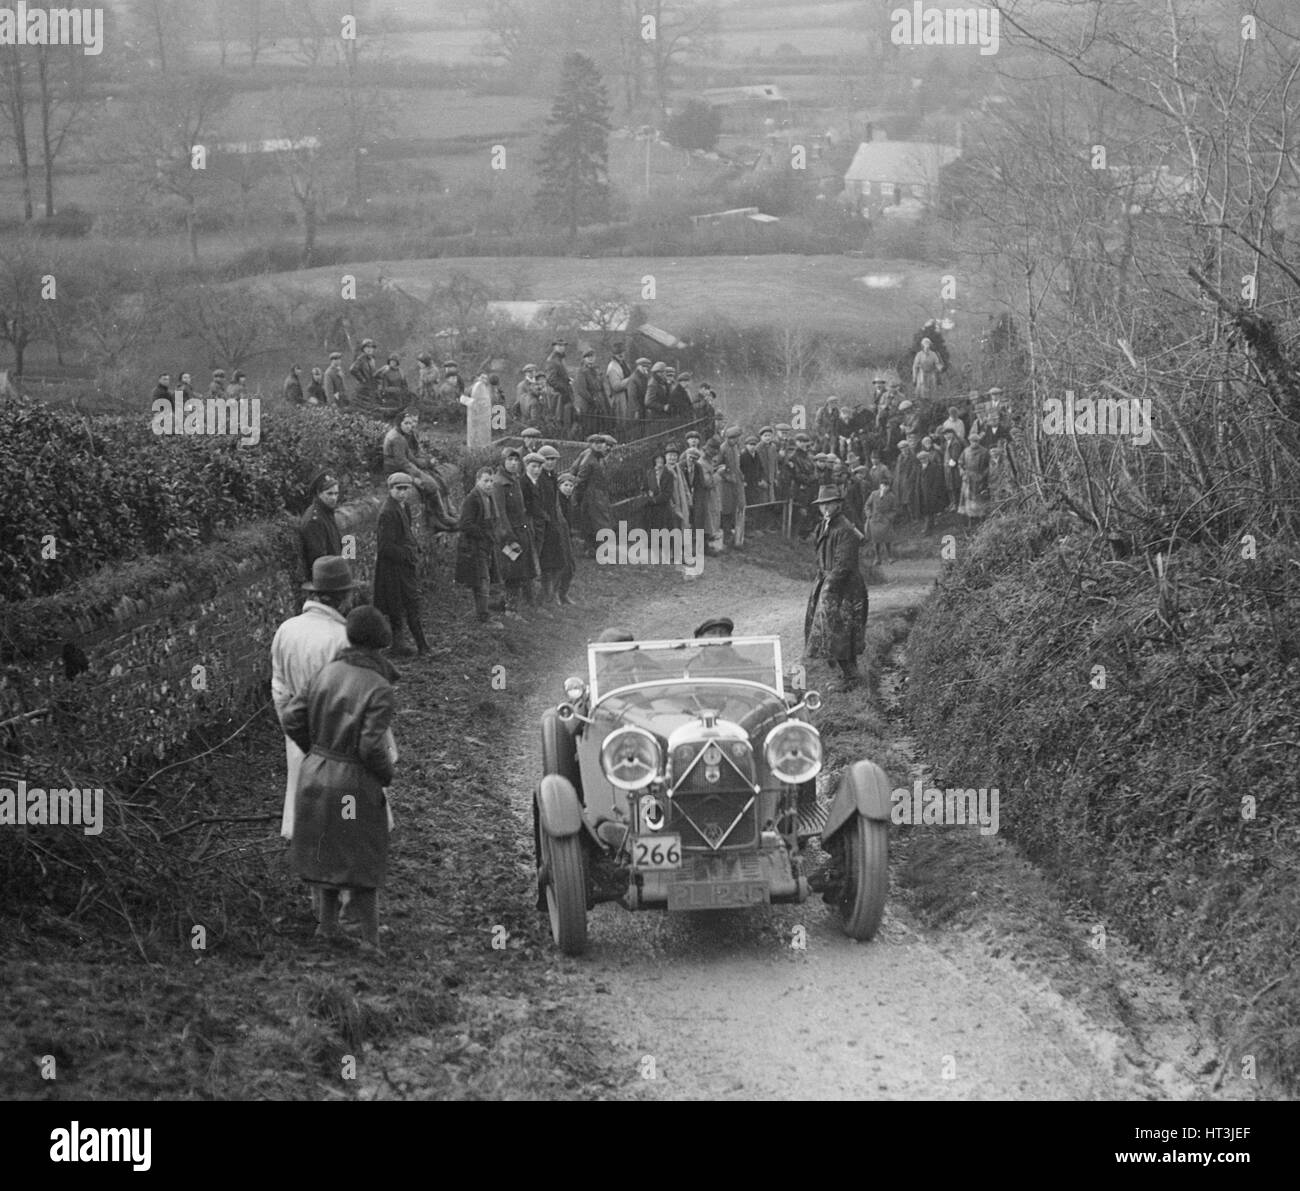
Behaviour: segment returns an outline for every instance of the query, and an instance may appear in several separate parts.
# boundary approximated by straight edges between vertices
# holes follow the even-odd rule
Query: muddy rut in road
[[[1001,940],[961,929],[931,930],[910,910],[895,881],[883,926],[871,944],[856,944],[842,935],[830,908],[817,895],[802,905],[700,914],[630,913],[615,905],[601,905],[590,916],[590,949],[582,959],[556,958],[566,1000],[622,1050],[614,1065],[628,1072],[625,1097],[662,1099],[779,1098],[1200,1098],[1214,1094],[1203,1069],[1207,1050],[1179,1007],[1175,991],[1135,960],[1124,975],[1143,989],[1132,1012],[1161,1024],[1131,1036],[1114,1022],[1101,1022],[1033,970],[1022,971],[1007,960]],[[708,566],[703,577],[591,612],[590,633],[616,622],[643,638],[687,635],[709,615],[730,614],[740,633],[779,633],[787,669],[801,658],[803,617],[808,584],[729,559]],[[506,743],[523,821],[538,773],[537,716],[560,699],[564,675],[585,672],[585,655],[576,649],[567,666],[526,700],[525,721]],[[872,616],[918,603],[934,578],[937,565],[906,558],[886,570],[886,583],[870,588]],[[808,684],[823,691],[832,711],[840,699],[866,700],[866,694],[834,694],[823,663],[809,665]],[[893,827],[892,848],[906,828]]]

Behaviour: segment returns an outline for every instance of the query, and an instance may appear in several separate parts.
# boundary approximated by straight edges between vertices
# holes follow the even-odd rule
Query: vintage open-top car
[[[542,775],[534,798],[539,908],[548,911],[554,940],[566,954],[580,954],[587,946],[587,912],[599,902],[617,901],[629,909],[705,910],[807,900],[811,891],[803,851],[816,836],[829,859],[813,884],[838,911],[844,931],[857,941],[872,938],[881,920],[888,890],[887,857],[891,802],[889,780],[878,766],[863,759],[847,767],[829,804],[817,798],[816,779],[822,768],[822,740],[805,715],[822,706],[817,692],[787,691],[777,636],[595,643],[588,647],[589,677],[565,680],[566,701],[542,717]]]

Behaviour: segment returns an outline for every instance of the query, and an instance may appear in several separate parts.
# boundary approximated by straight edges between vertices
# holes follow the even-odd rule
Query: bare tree
[[[47,219],[55,214],[54,193],[54,171],[55,161],[88,115],[88,88],[92,59],[83,54],[78,46],[41,46],[36,48],[36,75],[44,183],[44,206]]]
[[[26,351],[33,339],[38,337],[42,322],[42,280],[48,269],[51,256],[47,245],[28,234],[5,242],[0,242],[0,341],[7,343],[13,354],[12,375],[22,378]]]
[[[249,286],[198,286],[187,286],[169,299],[181,326],[190,335],[200,340],[208,350],[208,366],[241,367],[261,351],[269,347],[273,329],[279,324],[279,313],[274,303]]]
[[[31,220],[34,214],[27,123],[28,101],[25,78],[25,47],[14,45],[0,46],[0,110],[5,116],[15,147],[25,220]]]

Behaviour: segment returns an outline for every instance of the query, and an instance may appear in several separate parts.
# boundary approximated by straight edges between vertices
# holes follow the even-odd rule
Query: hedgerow
[[[362,484],[378,466],[383,424],[347,411],[272,409],[262,411],[259,443],[243,446],[236,437],[154,435],[147,413],[134,417],[82,417],[37,403],[16,401],[0,409],[0,602],[52,594],[109,563],[167,551],[189,550],[240,524],[306,506],[308,481],[318,468],[330,468],[346,486]]]

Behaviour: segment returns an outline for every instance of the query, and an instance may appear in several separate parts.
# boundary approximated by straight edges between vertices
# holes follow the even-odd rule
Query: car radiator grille
[[[727,791],[712,787],[705,791],[679,790],[672,800],[672,810],[668,829],[681,834],[683,849],[701,849],[711,852],[742,848],[755,848],[759,841],[758,803],[755,795],[749,790]]]

